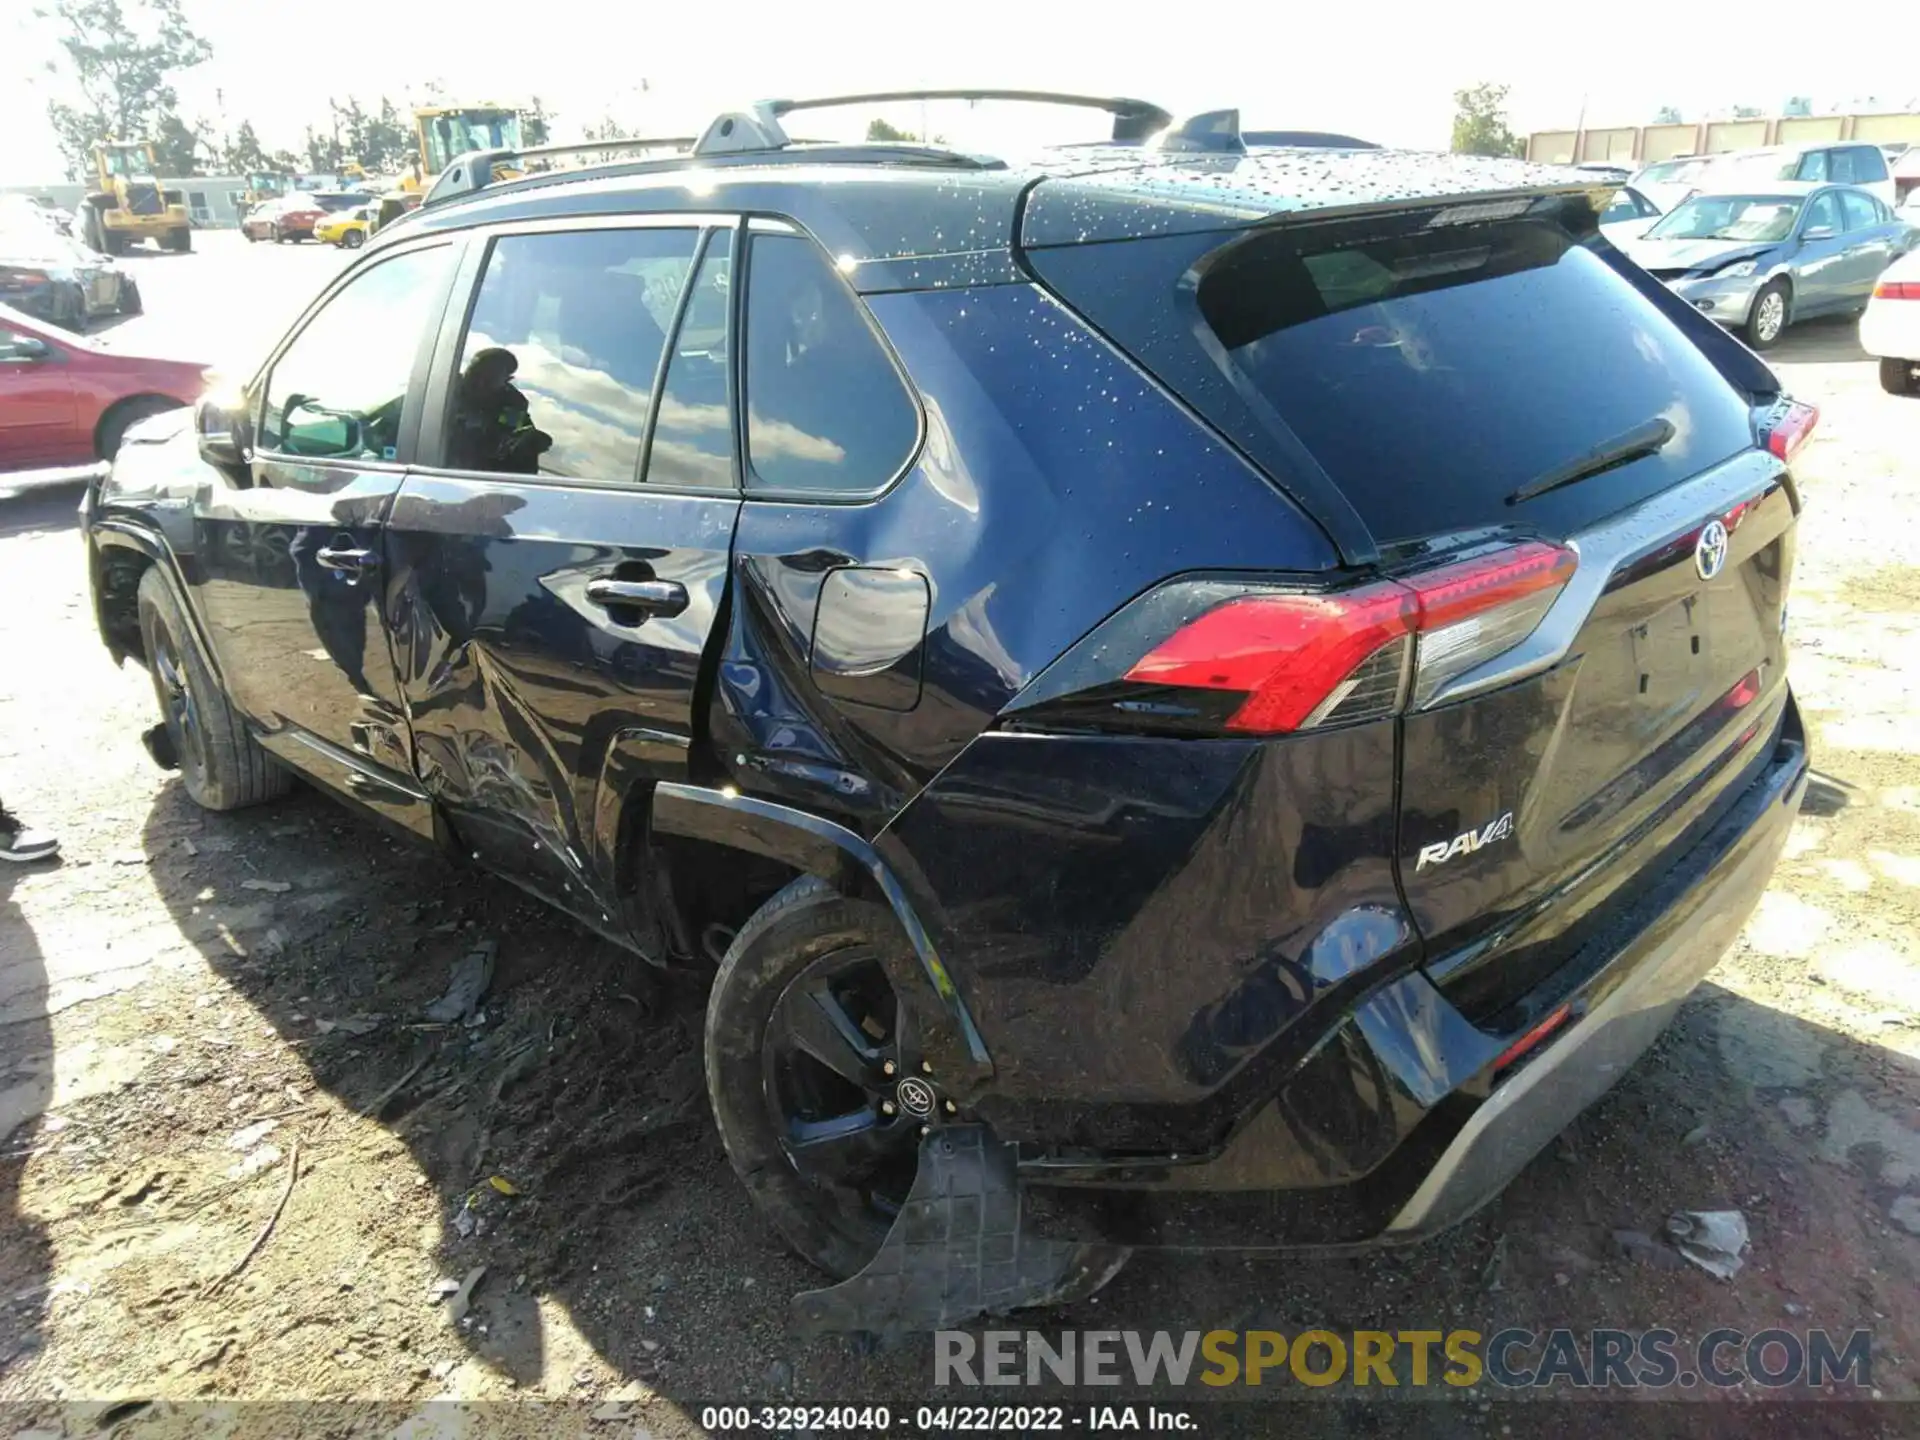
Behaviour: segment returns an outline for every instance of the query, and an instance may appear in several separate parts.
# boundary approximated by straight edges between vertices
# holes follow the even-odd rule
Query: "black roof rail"
[[[793,146],[846,149],[828,142],[796,141],[787,134],[781,119],[795,111],[922,100],[1010,101],[1102,110],[1114,116],[1110,144],[1153,145],[1167,153],[1244,153],[1237,110],[1215,110],[1177,121],[1165,108],[1136,98],[1031,90],[990,88],[905,90],[836,95],[802,99],[769,99],[717,116],[698,137],[642,137],[589,141],[563,145],[472,151],[459,156],[436,178],[422,199],[423,209],[482,191],[497,182],[497,169],[538,157],[629,150],[669,150],[681,161],[784,151]],[[995,163],[988,158],[943,151],[938,147],[879,146],[876,155],[923,160],[950,155],[954,161],[978,165]]]
[[[745,109],[723,113],[709,125],[693,148],[696,155],[782,148],[790,142],[780,121],[794,111],[926,100],[1011,101],[1103,110],[1114,116],[1112,139],[1118,142],[1140,142],[1167,128],[1174,120],[1170,112],[1149,102],[1126,97],[1094,96],[1063,92],[991,88],[987,89],[922,89],[844,94],[801,99],[769,99],[756,102]]]
[[[573,154],[595,154],[625,150],[669,150],[684,154],[692,152],[696,138],[689,136],[669,137],[633,137],[514,149],[496,149],[466,152],[451,162],[426,192],[422,200],[422,209],[485,189],[496,180],[496,167],[534,158]]]

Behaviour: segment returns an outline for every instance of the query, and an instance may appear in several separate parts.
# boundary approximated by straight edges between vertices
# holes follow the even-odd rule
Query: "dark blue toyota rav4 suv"
[[[845,1284],[801,1298],[808,1323],[927,1323],[1086,1291],[1135,1246],[1346,1247],[1419,1238],[1470,1214],[1641,1052],[1738,931],[1780,854],[1808,768],[1783,645],[1798,499],[1786,463],[1814,420],[1753,355],[1613,250],[1595,229],[1607,190],[1579,172],[1357,147],[1246,147],[1229,112],[1182,124],[1139,102],[1113,101],[1114,140],[1015,163],[918,145],[800,145],[785,138],[782,101],[725,116],[672,154],[495,179],[505,155],[466,156],[318,298],[239,395],[139,426],[84,507],[91,583],[105,645],[151,670],[164,720],[148,742],[214,810],[272,799],[298,775],[364,812],[508,878],[659,964],[715,967],[705,1045],[712,1104],[732,1164],[788,1241]]]

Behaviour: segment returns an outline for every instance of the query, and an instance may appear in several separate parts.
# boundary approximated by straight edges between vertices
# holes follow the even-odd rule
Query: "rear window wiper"
[[[1517,505],[1557,488],[1588,478],[1660,451],[1676,434],[1675,426],[1666,418],[1656,418],[1596,445],[1582,455],[1537,477],[1508,496],[1507,505]]]

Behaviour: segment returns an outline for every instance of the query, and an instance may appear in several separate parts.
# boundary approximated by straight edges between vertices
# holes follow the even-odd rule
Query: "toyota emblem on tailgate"
[[[1695,548],[1695,564],[1698,575],[1705,581],[1713,580],[1723,568],[1728,554],[1729,538],[1725,524],[1716,518],[1707,524],[1700,533]]]

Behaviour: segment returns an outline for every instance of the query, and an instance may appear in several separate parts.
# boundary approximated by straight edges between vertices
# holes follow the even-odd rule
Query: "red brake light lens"
[[[1767,450],[1784,462],[1791,460],[1810,438],[1819,418],[1817,407],[1795,401],[1788,408],[1784,416],[1769,428],[1766,438]]]
[[[1246,693],[1247,698],[1225,724],[1230,731],[1268,733],[1295,730],[1368,657],[1413,629],[1415,600],[1403,587],[1387,582],[1340,593],[1247,596],[1227,602],[1186,625],[1133,665],[1124,678],[1134,682]]]
[[[1541,542],[1526,542],[1395,581],[1383,581],[1336,593],[1248,595],[1229,600],[1186,624],[1131,666],[1126,681],[1168,687],[1241,693],[1245,697],[1224,725],[1236,733],[1281,733],[1396,714],[1411,697],[1416,705],[1428,702],[1450,681],[1521,642],[1536,628],[1578,564],[1573,551]],[[1408,666],[1408,637],[1416,639],[1415,661]]]
[[[1920,282],[1906,281],[1888,281],[1882,280],[1876,287],[1873,293],[1875,299],[1896,300],[1920,300]]]

